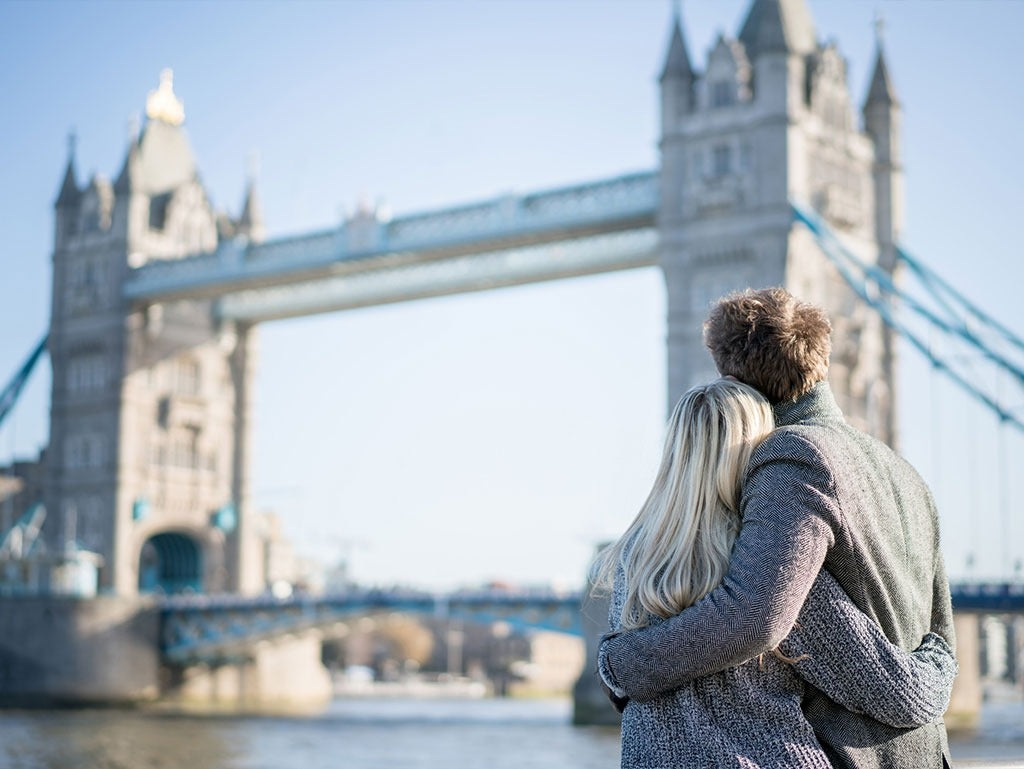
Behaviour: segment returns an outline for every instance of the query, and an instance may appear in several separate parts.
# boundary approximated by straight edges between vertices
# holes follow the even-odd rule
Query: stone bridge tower
[[[254,534],[249,524],[245,477],[253,338],[251,329],[217,321],[212,301],[186,301],[137,307],[124,300],[122,287],[131,266],[213,250],[221,237],[258,236],[262,231],[257,199],[251,185],[242,216],[236,221],[215,213],[201,183],[185,131],[183,106],[174,94],[168,70],[147,100],[146,122],[129,147],[121,170],[114,184],[96,175],[81,189],[76,182],[73,150],[57,201],[49,349],[53,368],[50,439],[46,457],[46,541],[51,552],[62,554],[72,542],[101,555],[100,589],[126,595],[155,590],[178,591],[256,590],[261,586]]]
[[[712,45],[702,72],[694,68],[677,16],[661,78],[661,129],[660,262],[667,282],[668,394],[670,405],[691,385],[714,376],[715,368],[702,343],[701,327],[711,301],[734,289],[779,285],[828,309],[834,325],[831,379],[839,404],[852,424],[895,444],[893,339],[877,315],[860,302],[791,214],[789,199],[814,207],[861,257],[893,271],[893,246],[901,222],[902,196],[898,137],[899,109],[879,46],[872,83],[863,109],[865,129],[859,127],[847,81],[846,62],[834,43],[820,44],[805,0],[754,0],[736,38],[721,35]]]

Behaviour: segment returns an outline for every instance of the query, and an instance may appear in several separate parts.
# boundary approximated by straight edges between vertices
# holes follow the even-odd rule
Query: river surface
[[[0,769],[616,769],[618,765],[618,729],[572,727],[569,722],[570,704],[564,701],[508,700],[402,700],[346,699],[335,701],[325,714],[304,718],[175,716],[138,711],[95,710],[77,711],[8,711],[0,713]],[[979,733],[972,738],[954,740],[952,750],[958,766],[1024,767],[1024,705],[1019,703],[987,707]]]

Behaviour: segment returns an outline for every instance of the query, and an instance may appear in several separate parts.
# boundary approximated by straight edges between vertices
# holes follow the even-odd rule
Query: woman
[[[911,655],[890,644],[874,623],[856,608],[828,572],[822,571],[812,588],[796,626],[779,649],[731,669],[695,681],[646,703],[629,702],[622,715],[622,767],[714,767],[830,769],[831,764],[800,709],[806,680],[845,707],[897,727],[916,726],[940,718],[947,705],[957,665],[945,640],[931,633]],[[744,470],[754,449],[774,428],[771,406],[759,393],[738,381],[722,379],[686,392],[672,413],[658,475],[646,502],[623,536],[599,555],[595,565],[595,585],[614,588],[609,617],[613,630],[638,628],[675,615],[708,594],[722,581],[740,525],[739,506]]]

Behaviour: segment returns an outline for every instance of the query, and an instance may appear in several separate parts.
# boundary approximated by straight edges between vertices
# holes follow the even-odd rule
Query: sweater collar
[[[793,401],[777,404],[773,407],[777,425],[784,426],[814,421],[833,420],[843,421],[843,415],[836,402],[828,382],[822,381],[817,384],[807,393]]]

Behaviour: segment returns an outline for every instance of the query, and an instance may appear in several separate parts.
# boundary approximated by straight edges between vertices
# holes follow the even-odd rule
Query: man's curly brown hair
[[[806,393],[816,384],[826,378],[829,364],[831,324],[825,312],[817,306],[798,300],[783,288],[776,287],[732,293],[719,300],[712,309],[704,326],[705,342],[722,376],[731,376],[759,390],[773,404],[793,401]]]

